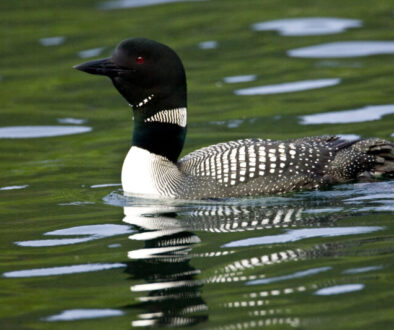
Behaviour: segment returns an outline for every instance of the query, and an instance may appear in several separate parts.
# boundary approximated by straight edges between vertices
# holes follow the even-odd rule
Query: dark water
[[[324,190],[255,198],[206,201],[155,201],[123,197],[119,181],[122,162],[129,147],[132,128],[130,110],[105,79],[83,75],[71,69],[73,65],[91,58],[108,56],[119,40],[133,36],[144,36],[164,42],[176,49],[184,60],[189,82],[188,137],[183,154],[213,143],[245,137],[287,139],[310,135],[339,134],[351,139],[370,136],[393,140],[394,87],[394,27],[391,1],[378,1],[371,9],[370,2],[316,1],[304,3],[247,0],[237,1],[67,1],[1,2],[0,110],[0,329],[127,329],[133,327],[170,327],[232,330],[255,328],[290,329],[392,329],[394,324],[393,245],[394,181],[351,183]],[[319,18],[281,21],[277,19]]]

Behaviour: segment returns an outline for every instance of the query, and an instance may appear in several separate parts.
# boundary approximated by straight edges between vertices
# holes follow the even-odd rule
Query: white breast
[[[166,185],[164,181],[167,179],[170,180],[169,173],[170,172],[178,171],[177,167],[166,158],[152,153],[144,149],[138,147],[132,146],[127,155],[124,161],[122,169],[122,184],[125,195],[142,195],[155,198],[162,197],[175,197],[175,195],[166,189]]]

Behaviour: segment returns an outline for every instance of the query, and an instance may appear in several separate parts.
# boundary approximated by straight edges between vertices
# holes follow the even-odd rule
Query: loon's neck
[[[146,150],[154,154],[165,157],[174,163],[176,163],[184,144],[186,133],[186,107],[159,111],[149,116],[135,116],[134,130],[133,131],[132,145]]]

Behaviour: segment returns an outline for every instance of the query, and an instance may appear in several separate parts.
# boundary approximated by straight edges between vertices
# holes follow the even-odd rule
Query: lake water
[[[394,134],[393,93],[393,50],[394,30],[392,3],[384,0],[372,8],[367,1],[347,3],[340,1],[305,3],[266,1],[89,1],[39,2],[4,2],[0,5],[2,52],[0,59],[0,238],[0,329],[122,329],[152,327],[169,327],[230,330],[255,328],[288,329],[392,329],[393,322],[394,180],[351,183],[319,191],[300,192],[279,196],[203,201],[154,201],[123,196],[120,184],[121,165],[130,145],[132,122],[130,109],[105,78],[86,75],[71,69],[73,65],[91,58],[108,56],[119,41],[131,36],[143,36],[169,44],[179,53],[187,69],[189,91],[188,136],[183,155],[206,145],[234,139],[252,137],[287,139],[310,135],[337,134],[350,138],[374,136],[393,141]]]

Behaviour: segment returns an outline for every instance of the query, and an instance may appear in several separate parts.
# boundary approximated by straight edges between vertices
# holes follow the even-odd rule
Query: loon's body
[[[336,183],[346,182],[371,173],[388,174],[393,173],[393,144],[387,141],[374,138],[349,141],[333,136],[322,136],[283,141],[256,139],[246,139],[221,143],[200,149],[178,160],[186,135],[186,79],[182,62],[174,51],[165,45],[144,38],[137,38],[121,41],[111,58],[87,62],[74,68],[90,73],[109,76],[117,89],[132,106],[135,124],[133,134],[132,146],[125,159],[122,170],[122,183],[125,194],[159,198],[195,199],[250,196],[283,193],[297,190],[317,188]]]

